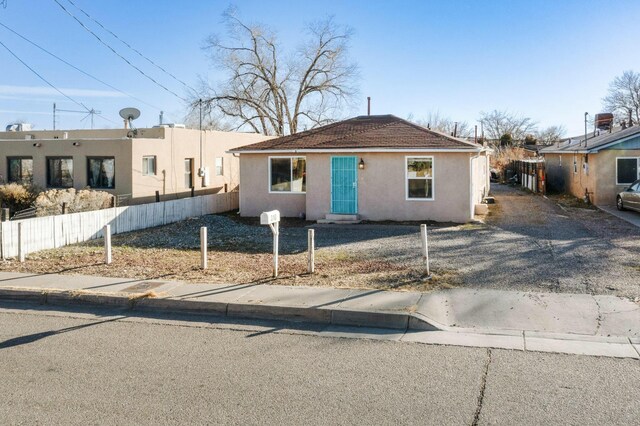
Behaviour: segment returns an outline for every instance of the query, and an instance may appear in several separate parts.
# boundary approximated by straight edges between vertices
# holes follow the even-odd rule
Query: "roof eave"
[[[485,147],[453,148],[429,148],[407,147],[403,147],[401,148],[340,148],[314,149],[310,148],[290,149],[274,149],[252,150],[245,150],[237,149],[226,151],[227,153],[248,154],[283,153],[330,153],[353,152],[380,152],[384,153],[403,152],[464,152],[473,153],[487,151],[491,151]]]

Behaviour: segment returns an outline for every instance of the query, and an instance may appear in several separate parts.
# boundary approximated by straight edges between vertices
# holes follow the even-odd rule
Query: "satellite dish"
[[[124,108],[119,111],[119,115],[124,119],[130,122],[140,117],[140,110],[136,109],[138,108],[128,107],[130,108]]]

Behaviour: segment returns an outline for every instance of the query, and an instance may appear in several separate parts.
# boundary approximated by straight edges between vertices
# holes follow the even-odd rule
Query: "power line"
[[[8,52],[34,74],[49,86],[66,98],[77,105],[85,109],[89,113],[94,110],[87,107],[82,103],[76,100],[67,95],[46,79],[40,74],[31,67],[19,57],[7,46],[0,40],[0,45],[5,48]],[[117,124],[118,123],[100,114],[95,114],[103,119],[112,123]]]
[[[61,4],[59,0],[52,0],[80,25],[87,31],[91,34],[102,44],[110,50],[138,72],[158,86],[164,90],[185,102],[188,102],[188,100],[182,97],[173,91],[169,89],[147,74],[128,60],[107,43],[100,38],[97,34],[90,29],[81,21]]]
[[[110,34],[122,43],[127,47],[136,53],[141,57],[169,76],[189,90],[195,93],[197,89],[195,89],[185,82],[177,77],[155,62],[143,54],[138,50],[122,39],[112,31],[104,26],[104,25],[88,14],[88,13],[78,6],[71,0],[66,0],[88,18]]]
[[[32,68],[20,58],[0,40],[0,45],[6,49],[10,54],[20,62],[27,68],[44,82],[63,96],[72,102],[79,106],[83,108],[88,112],[90,109],[86,107],[83,103],[79,102],[67,95],[47,80],[41,75]]]
[[[17,36],[44,52],[79,72],[92,79],[114,90],[140,102],[144,104],[160,111],[162,109],[158,107],[148,103],[137,97],[133,95],[123,91],[104,81],[86,72],[65,60],[25,37],[6,25],[1,22],[0,21],[0,25]]]

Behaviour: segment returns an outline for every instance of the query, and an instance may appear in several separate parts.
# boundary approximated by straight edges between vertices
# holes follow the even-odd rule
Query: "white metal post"
[[[201,256],[201,268],[203,269],[207,269],[207,234],[207,227],[202,227],[200,228]]]
[[[313,274],[315,271],[315,242],[314,229],[309,229],[308,232],[308,273]]]
[[[105,263],[107,264],[111,264],[112,262],[111,238],[111,229],[110,225],[105,225],[103,229],[104,240],[105,250]]]
[[[273,236],[273,278],[277,278],[278,274],[278,256],[279,246],[278,248],[279,242],[279,222],[275,222],[274,224],[269,224],[272,230]]]
[[[420,227],[421,232],[422,248],[423,262],[426,268],[426,272],[427,276],[430,276],[429,258],[428,249],[427,228],[427,224],[421,224]]]
[[[18,224],[18,241],[19,261],[21,262],[25,262],[25,259],[26,255],[24,245],[25,241],[25,237],[24,233],[23,224],[24,223],[20,222]]]

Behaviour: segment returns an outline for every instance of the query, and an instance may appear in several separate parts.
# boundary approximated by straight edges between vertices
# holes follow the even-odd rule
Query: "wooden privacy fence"
[[[103,237],[103,227],[109,223],[113,234],[128,232],[172,223],[194,217],[237,209],[239,201],[238,192],[229,192],[154,203],[112,208],[94,211],[33,218],[13,221],[0,222],[0,257],[4,259],[19,256],[18,239],[18,228],[22,224],[23,251],[27,253],[69,245]]]

